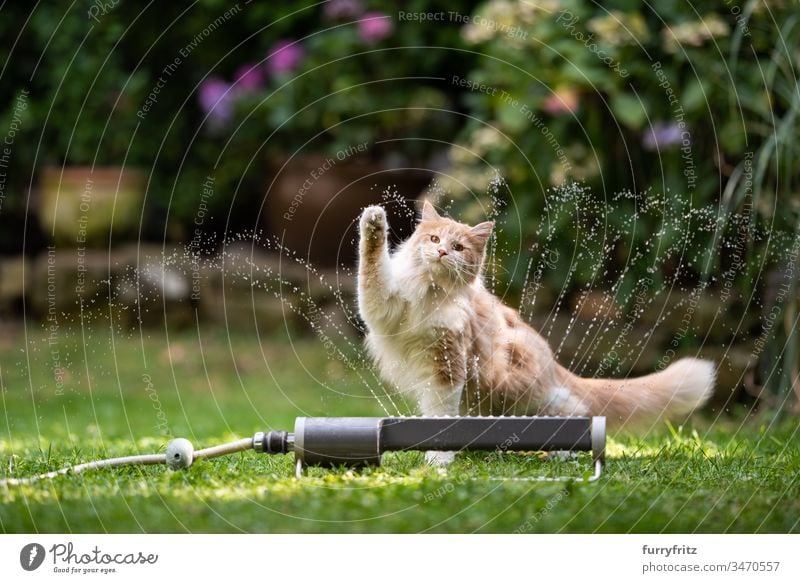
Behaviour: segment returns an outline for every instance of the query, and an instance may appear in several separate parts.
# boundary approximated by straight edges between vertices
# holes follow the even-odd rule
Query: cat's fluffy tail
[[[569,391],[587,406],[591,415],[605,415],[609,423],[616,426],[653,422],[660,417],[668,418],[687,414],[704,404],[713,392],[716,376],[715,367],[712,362],[694,358],[685,358],[675,362],[663,370],[643,377],[624,379],[587,379],[578,377],[562,368],[565,383]]]

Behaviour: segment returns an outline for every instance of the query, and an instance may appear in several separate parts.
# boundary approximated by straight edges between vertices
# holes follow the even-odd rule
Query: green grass
[[[197,463],[187,471],[171,472],[162,467],[124,468],[61,477],[27,486],[0,487],[0,528],[4,532],[673,532],[800,532],[800,455],[796,417],[768,426],[766,420],[698,419],[679,430],[663,425],[643,437],[618,436],[610,440],[606,474],[597,484],[502,481],[494,478],[566,473],[580,477],[589,460],[546,460],[535,454],[463,455],[446,471],[424,466],[421,453],[388,454],[382,467],[360,471],[311,469],[304,479],[294,480],[291,458],[247,453]],[[40,327],[28,325],[27,338],[21,327],[0,334],[0,476],[24,476],[100,457],[161,451],[172,436],[185,436],[201,447],[272,428],[291,428],[295,415],[380,415],[385,413],[370,393],[380,389],[368,371],[350,372],[314,339],[258,338],[253,334],[208,330],[165,334],[111,333],[105,328],[61,328],[53,346]],[[54,379],[52,348],[68,372],[60,388]]]

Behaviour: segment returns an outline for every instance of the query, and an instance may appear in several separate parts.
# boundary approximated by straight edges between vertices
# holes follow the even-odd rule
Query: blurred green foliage
[[[458,129],[447,116],[426,115],[425,109],[449,106],[456,91],[435,87],[444,70],[468,71],[472,61],[447,48],[461,43],[458,25],[397,22],[397,7],[390,1],[349,2],[354,11],[331,16],[326,3],[240,3],[211,0],[193,3],[136,3],[125,0],[106,2],[82,0],[71,5],[4,5],[0,33],[8,41],[0,49],[3,86],[11,89],[0,103],[3,119],[12,114],[14,91],[29,90],[30,118],[14,152],[11,180],[15,191],[26,193],[43,165],[137,165],[149,173],[145,238],[185,237],[197,212],[199,194],[208,175],[215,176],[217,223],[206,223],[209,229],[251,221],[266,188],[268,160],[289,155],[297,149],[332,152],[347,146],[384,139],[416,138],[438,127],[437,137],[448,140]],[[250,65],[265,73],[269,54],[280,41],[297,42],[304,55],[294,71],[268,76],[261,90],[245,95],[234,82],[241,68]],[[210,79],[234,84],[234,117],[221,128],[201,105],[201,92]],[[387,15],[389,32],[365,37],[357,21],[366,15]],[[431,150],[423,141],[403,142],[414,162],[424,161]],[[404,2],[403,11],[432,10],[423,0]],[[446,8],[469,14],[476,3],[463,0]],[[25,197],[17,196],[18,211]]]
[[[8,165],[0,227],[0,250],[18,241],[28,193],[44,165],[126,164],[141,167],[149,174],[143,239],[187,238],[208,176],[215,177],[215,194],[203,228],[226,235],[250,227],[269,180],[269,162],[299,152],[335,152],[367,141],[374,156],[394,156],[395,163],[426,164],[442,143],[452,142],[450,177],[439,184],[461,218],[472,222],[490,213],[501,221],[494,259],[509,258],[497,271],[518,296],[527,281],[561,292],[554,305],[589,288],[609,288],[624,310],[634,310],[637,283],[653,278],[653,289],[701,289],[721,296],[721,306],[736,314],[757,314],[761,325],[736,332],[745,335],[768,334],[757,381],[785,395],[800,376],[796,322],[794,259],[800,212],[798,139],[800,15],[790,0],[706,0],[702,2],[621,0],[603,3],[562,0],[429,3],[423,0],[313,3],[238,3],[219,0],[167,3],[81,0],[70,5],[5,3],[0,21],[2,80],[0,124],[18,127]],[[269,72],[270,55],[281,40],[302,50],[297,62],[279,73]],[[401,20],[399,13],[447,12],[446,20]],[[365,31],[359,21],[367,14],[385,15],[384,26]],[[240,76],[244,66],[264,76],[245,92]],[[553,190],[576,180],[582,187]],[[524,269],[528,257],[540,270]],[[700,342],[687,333],[682,343]]]
[[[531,270],[519,269],[519,250],[529,250],[543,285],[568,298],[590,288],[609,289],[625,311],[634,312],[636,282],[654,280],[647,293],[699,290],[719,297],[722,313],[760,315],[761,327],[736,329],[733,340],[747,340],[766,332],[769,349],[753,355],[761,362],[756,381],[786,397],[800,377],[800,357],[796,337],[796,277],[783,277],[795,263],[800,211],[800,161],[798,141],[800,15],[794,2],[710,0],[698,3],[670,0],[653,5],[636,0],[594,3],[571,0],[491,0],[480,6],[462,34],[481,56],[465,82],[464,102],[473,116],[452,153],[455,165],[442,190],[455,195],[457,213],[474,221],[494,212],[499,220],[498,248],[513,251],[501,255],[512,294],[523,295],[531,280]],[[775,308],[777,324],[770,330],[767,318]],[[506,181],[485,188],[495,174]],[[554,262],[545,259],[552,249],[560,251]],[[777,293],[782,283],[789,287],[781,298]]]
[[[464,35],[482,55],[468,81],[491,89],[468,91],[464,99],[474,117],[461,138],[471,155],[458,155],[453,189],[458,181],[475,191],[485,184],[486,166],[498,169],[518,193],[523,217],[540,216],[544,210],[545,189],[575,179],[591,186],[595,196],[604,200],[621,191],[671,193],[671,198],[690,198],[691,208],[720,206],[720,212],[740,210],[748,187],[741,178],[747,160],[757,160],[749,186],[756,217],[774,229],[793,230],[800,208],[797,147],[795,117],[798,105],[797,70],[798,15],[790,2],[748,2],[742,6],[720,0],[690,5],[678,0],[663,2],[648,9],[645,2],[626,0],[600,4],[561,0],[534,3],[492,0],[477,10],[480,19],[500,28],[475,23],[467,27]],[[658,228],[643,229],[639,237],[646,237]],[[778,194],[784,206],[776,213]],[[725,187],[734,190],[723,197]]]

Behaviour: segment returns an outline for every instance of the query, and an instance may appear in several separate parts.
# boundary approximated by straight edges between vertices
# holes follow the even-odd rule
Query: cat
[[[484,286],[482,275],[487,245],[495,225],[491,221],[469,226],[439,215],[431,203],[425,201],[420,221],[412,235],[390,254],[386,213],[381,206],[366,207],[360,218],[359,262],[357,282],[359,312],[367,328],[366,344],[384,379],[403,392],[412,396],[424,416],[452,416],[461,413],[477,414],[605,415],[610,426],[655,420],[662,415],[684,415],[705,403],[713,391],[716,376],[713,362],[692,358],[680,359],[659,372],[633,379],[589,379],[576,376],[558,363],[546,341],[513,309],[506,306]],[[427,452],[428,463],[443,465],[453,460],[453,452]]]

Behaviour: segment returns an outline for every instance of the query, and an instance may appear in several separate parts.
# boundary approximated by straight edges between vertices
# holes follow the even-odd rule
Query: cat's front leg
[[[387,240],[388,228],[385,210],[379,206],[369,206],[363,212],[360,219],[360,225],[358,286],[359,306],[362,316],[366,321],[378,319],[382,319],[385,315],[392,292],[391,274]]]
[[[374,205],[365,208],[360,218],[360,253],[362,258],[378,253],[386,247],[387,221],[385,210],[380,206]]]
[[[423,390],[419,396],[420,409],[423,416],[454,416],[458,415],[463,390],[463,386],[449,386],[433,385]],[[454,460],[455,452],[451,451],[427,451],[425,457],[426,463],[436,466],[446,466]]]

